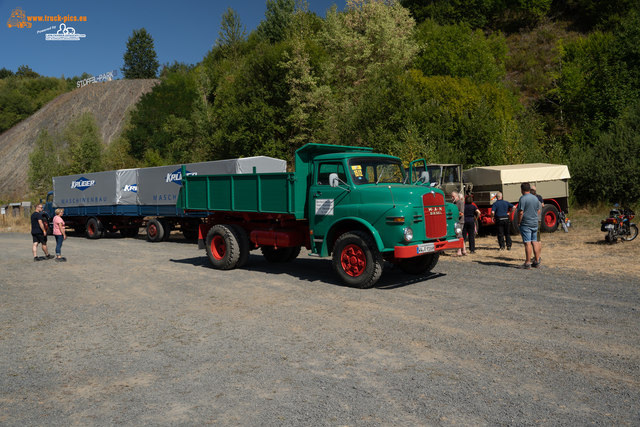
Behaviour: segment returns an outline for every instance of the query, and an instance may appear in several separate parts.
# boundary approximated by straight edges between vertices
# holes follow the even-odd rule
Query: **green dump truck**
[[[445,202],[444,193],[439,189],[425,187],[414,181],[404,168],[400,159],[389,155],[374,154],[371,148],[317,144],[308,144],[295,152],[295,172],[215,175],[189,175],[184,172],[178,206],[185,211],[209,212],[207,219],[199,228],[199,247],[205,250],[213,268],[224,270],[243,267],[251,250],[260,248],[266,259],[273,262],[285,262],[295,260],[304,245],[311,256],[332,257],[333,267],[342,281],[351,287],[366,288],[373,286],[381,276],[384,261],[396,264],[407,274],[421,274],[429,272],[437,263],[441,251],[462,248],[461,230],[457,224],[458,211],[455,205]]]

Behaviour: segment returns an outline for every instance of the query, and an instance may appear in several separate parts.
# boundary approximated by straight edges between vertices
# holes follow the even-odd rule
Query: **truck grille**
[[[444,195],[432,191],[432,192],[423,195],[424,214],[425,222],[425,230],[427,239],[436,239],[446,237],[447,231],[446,214],[444,204]]]

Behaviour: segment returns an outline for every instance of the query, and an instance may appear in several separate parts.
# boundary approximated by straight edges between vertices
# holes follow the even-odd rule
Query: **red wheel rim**
[[[150,224],[148,228],[148,233],[150,237],[155,238],[157,234],[157,227],[154,225],[156,224]]]
[[[551,228],[552,227],[556,224],[557,220],[557,218],[554,212],[550,211],[546,213],[544,219],[546,225]]]
[[[89,231],[89,232],[90,235],[94,235],[96,230],[95,229],[95,225],[92,223],[90,223],[88,227]]]
[[[364,253],[360,247],[354,244],[346,246],[342,251],[341,256],[341,264],[343,269],[349,276],[356,277],[360,276],[364,271],[366,267],[366,258]]]
[[[214,258],[218,260],[223,259],[226,253],[226,246],[223,236],[217,235],[212,238],[211,244],[211,252]]]

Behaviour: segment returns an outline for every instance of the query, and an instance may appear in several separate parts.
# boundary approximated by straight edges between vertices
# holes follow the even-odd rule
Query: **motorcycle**
[[[561,226],[565,233],[569,233],[568,227],[572,226],[570,221],[562,211],[559,211],[557,217],[557,221],[560,226]]]
[[[619,205],[615,204],[613,209],[611,210],[607,219],[601,221],[601,231],[606,232],[605,241],[609,243],[615,243],[618,238],[628,241],[634,240],[638,234],[638,228],[636,224],[629,222],[635,217],[635,213],[631,209],[624,207],[626,208],[619,209]]]

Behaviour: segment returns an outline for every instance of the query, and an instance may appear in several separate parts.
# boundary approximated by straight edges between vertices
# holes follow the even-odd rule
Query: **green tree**
[[[128,38],[127,45],[127,49],[123,57],[124,61],[124,66],[121,70],[125,79],[151,79],[156,78],[159,66],[157,55],[155,51],[153,39],[144,27],[139,30],[134,30],[132,36]]]
[[[378,73],[405,67],[413,60],[418,50],[418,46],[413,37],[415,22],[407,10],[394,0],[347,0],[345,13],[338,13],[335,7],[327,12],[325,24],[319,36],[322,43],[330,54],[332,60],[327,63],[327,78],[335,84],[348,90],[352,89]]]
[[[71,122],[65,127],[62,138],[67,145],[67,149],[69,162],[65,172],[68,174],[80,174],[101,171],[102,167],[101,159],[102,155],[102,139],[93,114],[89,112],[84,112],[77,121]]]
[[[36,140],[34,149],[29,155],[28,183],[31,190],[42,195],[51,190],[52,182],[53,177],[62,175],[65,168],[66,154],[61,141],[56,134],[52,135],[45,129],[40,131]]]
[[[467,77],[477,82],[500,82],[505,75],[505,62],[507,51],[506,39],[498,32],[486,37],[481,30],[474,31],[466,23],[440,26],[432,20],[428,19],[416,28],[416,38],[421,48],[415,61],[415,66],[428,76],[445,75],[460,77]]]
[[[228,7],[222,17],[218,39],[216,41],[216,46],[224,50],[226,55],[230,55],[234,57],[238,55],[240,46],[246,39],[246,26],[242,25],[239,14],[235,10],[230,7]]]
[[[15,74],[16,77],[35,78],[40,77],[40,75],[34,71],[27,65],[21,65]]]
[[[261,21],[256,30],[257,34],[272,43],[276,43],[284,40],[287,36],[288,29],[293,19],[296,6],[295,0],[267,0],[266,5],[265,20]]]
[[[5,79],[3,78],[14,76],[15,74],[12,70],[6,69],[4,66],[1,70],[0,68],[0,79]]]

